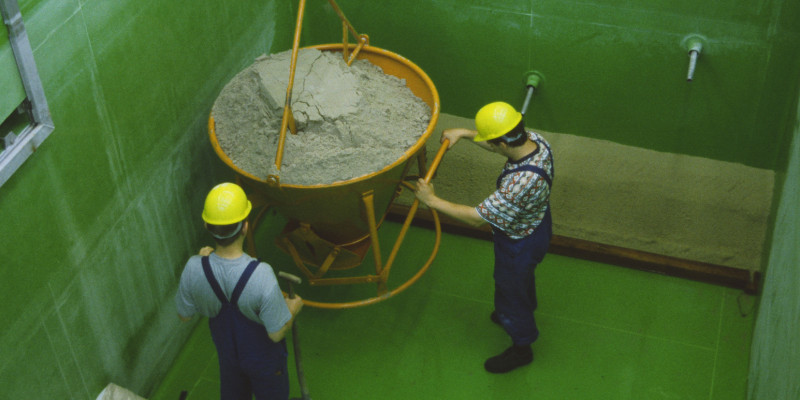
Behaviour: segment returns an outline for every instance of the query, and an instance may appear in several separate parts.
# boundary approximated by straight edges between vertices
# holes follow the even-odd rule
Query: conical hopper
[[[344,246],[358,242],[369,236],[370,228],[364,197],[371,196],[376,221],[382,220],[399,189],[399,185],[408,170],[410,159],[419,153],[435,127],[440,109],[438,93],[430,78],[411,61],[392,52],[371,46],[364,46],[358,54],[358,59],[366,59],[383,69],[385,73],[405,80],[406,84],[413,93],[427,103],[431,111],[430,121],[425,131],[415,144],[406,150],[400,158],[382,169],[360,177],[328,184],[310,185],[277,184],[259,178],[237,167],[221,148],[217,140],[213,118],[209,118],[209,133],[212,144],[220,159],[236,172],[250,191],[262,196],[267,204],[288,219],[308,225],[316,235],[334,244]],[[329,44],[309,47],[324,51],[342,52],[343,44]]]

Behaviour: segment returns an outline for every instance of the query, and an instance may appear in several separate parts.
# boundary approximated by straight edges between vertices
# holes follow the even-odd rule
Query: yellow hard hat
[[[237,223],[244,220],[250,213],[252,206],[246,195],[241,187],[233,183],[221,183],[210,190],[206,198],[204,208],[202,214],[202,218],[206,223],[214,225],[229,225]]]
[[[522,119],[522,115],[509,104],[504,102],[493,102],[484,106],[477,112],[475,122],[478,134],[475,136],[474,141],[479,142],[498,138],[508,133],[518,125]]]

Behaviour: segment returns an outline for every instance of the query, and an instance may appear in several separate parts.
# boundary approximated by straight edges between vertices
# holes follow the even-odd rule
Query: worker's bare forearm
[[[268,333],[269,338],[274,342],[277,343],[285,338],[287,332],[291,329],[295,317],[291,317],[293,318],[288,322],[278,331],[274,333]]]
[[[274,333],[268,333],[271,340],[276,343],[282,340],[288,332],[292,327],[296,317],[302,309],[303,305],[302,299],[298,296],[292,298],[286,298],[287,306],[291,314],[290,320],[278,331]]]
[[[470,226],[477,227],[485,224],[486,222],[478,213],[475,208],[465,205],[454,203],[435,196],[426,204],[431,208],[448,216],[464,223]]]
[[[484,224],[485,220],[480,216],[475,208],[461,204],[453,203],[436,196],[432,183],[427,182],[423,179],[418,179],[417,186],[415,192],[416,197],[424,204],[430,208],[443,213],[449,217],[456,219],[470,226],[478,227]]]
[[[485,141],[475,142],[474,139],[478,133],[477,131],[464,128],[454,128],[443,131],[442,136],[442,141],[447,138],[450,142],[450,147],[452,147],[455,143],[461,139],[467,139],[482,148],[488,151],[494,151],[490,145]]]

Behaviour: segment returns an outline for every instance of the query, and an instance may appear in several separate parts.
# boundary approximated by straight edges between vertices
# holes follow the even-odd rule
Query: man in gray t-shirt
[[[238,305],[240,312],[247,318],[264,326],[268,333],[278,333],[292,318],[271,266],[267,263],[261,262],[250,277],[239,298]],[[179,315],[189,316],[197,314],[208,317],[216,316],[222,307],[222,303],[215,295],[204,274],[200,255],[195,255],[188,260],[181,277],[176,303]],[[224,295],[229,299],[239,278],[243,273],[250,262],[256,260],[245,253],[234,259],[223,258],[216,253],[211,253],[208,257],[213,274],[217,279]]]
[[[285,336],[303,305],[301,298],[284,299],[272,267],[243,253],[243,242],[249,226],[246,220],[252,207],[241,187],[231,183],[224,183],[214,187],[207,196],[202,216],[207,228],[216,241],[216,248],[204,247],[199,254],[189,259],[183,271],[175,301],[179,317],[186,321],[196,314],[208,317],[211,334],[217,349],[220,366],[220,387],[222,399],[250,398],[254,393],[257,398],[288,399],[289,389]]]

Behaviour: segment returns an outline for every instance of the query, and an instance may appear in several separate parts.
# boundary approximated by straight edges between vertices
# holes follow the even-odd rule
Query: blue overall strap
[[[541,176],[547,183],[550,188],[552,185],[552,180],[548,175],[545,170],[539,167],[531,165],[524,165],[517,168],[511,170],[505,171],[498,177],[496,185],[498,189],[499,188],[503,178],[508,175],[514,173],[522,171],[530,171],[535,173]]]
[[[228,303],[228,301],[225,296],[218,282],[214,276],[212,272],[208,256],[204,256],[201,260],[205,276],[215,294],[218,298],[223,304]]]
[[[554,170],[555,164],[553,161],[553,157],[554,159],[553,153],[549,145],[545,142],[541,142],[537,141],[538,144],[542,144],[548,151],[550,157],[551,163],[551,170],[553,176],[554,174]]]
[[[541,141],[538,141],[537,139],[536,143],[538,144],[542,144],[548,151],[552,156],[552,152],[550,147],[549,144]]]
[[[249,263],[245,270],[242,274],[231,296],[230,302],[234,305],[238,305],[238,300],[246,284],[258,265],[260,264],[260,260],[254,260],[250,263]]]
[[[259,260],[252,261],[246,268],[239,280],[231,296],[230,301],[226,298],[218,282],[212,272],[208,256],[204,256],[201,260],[206,278],[215,294],[223,304],[229,302],[236,305],[243,290],[250,277],[260,262]]]

